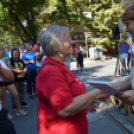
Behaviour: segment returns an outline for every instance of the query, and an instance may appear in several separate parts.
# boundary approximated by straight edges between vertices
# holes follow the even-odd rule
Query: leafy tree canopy
[[[87,7],[87,1],[85,0],[86,1],[80,0],[72,0],[74,1],[70,0],[48,0],[46,6],[47,4],[47,9],[45,10],[49,10],[48,11],[52,9],[54,7],[58,8],[57,9],[55,13],[54,13],[50,19],[51,22],[58,22],[56,21],[61,20],[65,21],[65,24],[64,25],[68,27],[69,27],[70,24],[80,24],[82,20],[82,18],[86,17],[83,14],[83,9],[86,5]]]
[[[123,2],[122,2],[118,0],[91,0],[90,4],[89,5],[89,9],[91,10],[92,14],[92,18],[90,19],[85,19],[83,22],[83,23],[92,33],[92,37],[90,37],[91,42],[96,45],[101,45],[99,44],[105,45],[109,44],[109,41],[111,44],[115,44],[112,37],[112,28],[119,23],[118,22],[119,18],[120,18],[124,11],[124,6]]]
[[[25,43],[30,40],[34,40],[33,41],[35,44],[37,41],[37,35],[39,31],[39,28],[40,24],[37,19],[41,11],[41,9],[43,5],[45,2],[45,0],[2,0],[0,3],[0,28],[1,42],[7,38],[9,38],[8,42],[13,43],[14,40],[15,42],[21,40],[21,42]]]

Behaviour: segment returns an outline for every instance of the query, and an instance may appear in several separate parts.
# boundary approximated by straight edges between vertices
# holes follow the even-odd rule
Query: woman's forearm
[[[0,74],[5,82],[12,82],[14,80],[14,76],[12,71],[10,70],[6,70],[8,69],[1,68]]]
[[[134,55],[134,52],[129,52],[129,54]]]
[[[101,94],[101,91],[97,89],[90,91],[89,92],[82,95],[78,96],[74,98],[72,103],[58,113],[59,115],[65,117],[74,115],[83,110],[87,108],[95,101],[97,96]]]
[[[13,65],[12,67],[9,63],[8,66],[14,73],[20,73],[20,70],[18,70],[14,68],[13,69]]]
[[[25,67],[23,71],[26,73],[27,71],[27,67]]]
[[[118,98],[125,103],[129,105],[134,105],[134,94],[133,90],[128,90],[130,91],[126,91],[122,94],[119,94],[115,96]]]
[[[24,63],[27,64],[32,64],[30,63],[34,64],[34,63],[33,59],[32,61],[28,61],[24,60]]]
[[[116,83],[111,83],[111,86],[121,91],[131,90],[132,89],[132,85],[130,76],[128,77],[124,80]]]

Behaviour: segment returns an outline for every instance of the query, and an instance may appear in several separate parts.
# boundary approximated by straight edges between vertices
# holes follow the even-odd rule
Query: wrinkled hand
[[[94,113],[96,112],[96,109],[100,108],[95,104],[93,103],[88,109],[89,112]]]
[[[122,94],[116,94],[115,96],[121,100],[122,101],[130,105],[134,105],[134,93],[132,93],[128,91],[127,91]]]

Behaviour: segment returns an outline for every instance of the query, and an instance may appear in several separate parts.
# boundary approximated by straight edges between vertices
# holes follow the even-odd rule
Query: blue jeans
[[[37,75],[37,71],[30,71],[32,72],[27,72],[27,75],[26,84],[27,82],[26,86],[27,90],[29,93],[29,95],[32,95],[32,88],[34,92],[36,91],[35,88],[35,79]]]

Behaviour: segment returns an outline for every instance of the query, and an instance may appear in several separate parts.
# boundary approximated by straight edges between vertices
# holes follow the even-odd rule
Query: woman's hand
[[[98,99],[102,101],[106,101],[109,97],[111,95],[106,94],[108,93],[102,92]]]
[[[122,94],[116,94],[115,96],[121,100],[122,101],[129,105],[134,105],[134,93],[131,89],[130,91],[127,91]]]
[[[20,75],[23,79],[25,76],[26,72],[24,71],[20,71]]]
[[[5,58],[4,61],[5,64],[8,65],[8,59]]]
[[[23,79],[25,76],[25,74],[21,73],[20,74],[20,75]]]
[[[94,102],[90,107],[89,105],[88,111],[92,113],[95,113],[97,111],[95,110],[99,108]]]
[[[106,93],[102,91],[101,90],[101,94],[96,97],[96,100],[106,101],[109,97],[109,96],[111,96]]]

